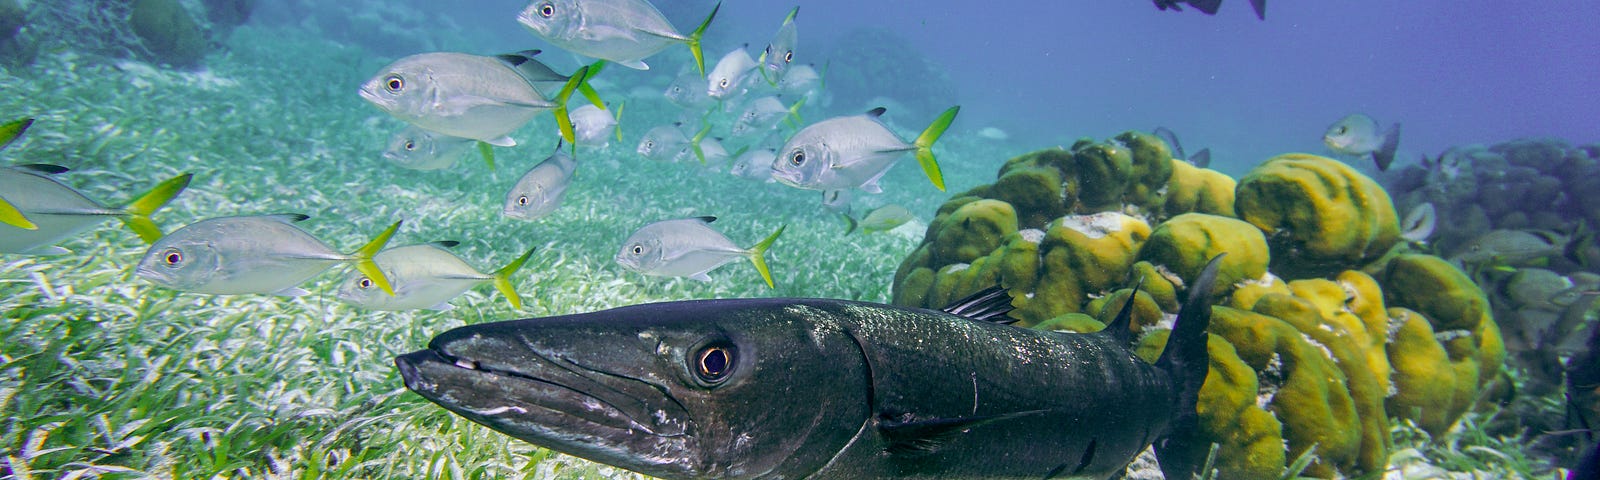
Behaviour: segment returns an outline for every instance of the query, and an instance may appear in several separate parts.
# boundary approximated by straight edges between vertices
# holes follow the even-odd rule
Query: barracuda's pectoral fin
[[[1018,320],[1007,315],[1014,308],[1011,303],[1012,299],[1007,289],[999,285],[995,285],[975,293],[942,308],[944,312],[978,321],[1006,324],[1014,323]]]
[[[950,441],[971,430],[987,424],[1040,414],[1046,410],[1033,410],[992,415],[907,421],[889,420],[879,420],[878,429],[887,442],[885,450],[892,455],[913,457],[931,454],[937,451]]]

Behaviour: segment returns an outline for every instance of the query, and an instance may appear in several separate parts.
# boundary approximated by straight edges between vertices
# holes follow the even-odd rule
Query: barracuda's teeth
[[[478,363],[474,361],[458,359],[453,363],[457,366],[464,369],[474,370],[478,370]]]

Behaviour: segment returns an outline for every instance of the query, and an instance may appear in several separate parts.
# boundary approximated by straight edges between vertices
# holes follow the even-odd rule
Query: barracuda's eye
[[[553,16],[555,12],[554,6],[549,3],[545,3],[539,8],[539,13],[542,17],[549,18]]]
[[[392,74],[385,79],[384,86],[391,93],[399,93],[405,86],[405,80],[401,76]]]
[[[793,55],[793,51],[787,51],[784,56],[784,60],[786,64],[792,62]]]
[[[365,276],[361,276],[357,281],[357,286],[361,289],[365,290],[373,288],[375,285],[371,278]]]
[[[184,258],[182,252],[176,249],[168,249],[162,253],[162,260],[168,267],[176,267],[183,263]]]
[[[797,150],[791,154],[789,162],[793,165],[797,167],[802,165],[805,161],[806,157],[803,151]]]
[[[720,343],[715,343],[703,347],[694,355],[692,369],[699,380],[709,385],[716,385],[726,380],[734,369],[737,360],[736,351],[731,345]]]

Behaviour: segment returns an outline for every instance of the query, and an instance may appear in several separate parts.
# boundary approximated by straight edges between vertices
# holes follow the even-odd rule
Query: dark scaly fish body
[[[582,314],[464,326],[434,337],[427,349],[400,356],[395,362],[408,388],[458,414],[512,436],[551,449],[666,479],[744,478],[829,479],[888,478],[1107,478],[1120,475],[1136,455],[1154,442],[1170,478],[1186,478],[1192,470],[1195,396],[1207,370],[1204,329],[1209,321],[1208,291],[1215,277],[1214,261],[1180,314],[1167,350],[1155,366],[1138,359],[1128,347],[1127,308],[1103,333],[1077,334],[1024,329],[993,322],[1009,308],[1009,296],[995,288],[943,311],[826,299],[733,299],[646,304]]]

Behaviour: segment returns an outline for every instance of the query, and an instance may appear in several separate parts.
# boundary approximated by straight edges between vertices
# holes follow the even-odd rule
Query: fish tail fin
[[[765,259],[765,253],[786,228],[785,224],[759,243],[749,249],[749,257],[763,279],[770,288],[775,288],[770,271]]]
[[[702,165],[708,164],[703,150],[700,143],[708,136],[711,130],[711,125],[703,120],[702,122],[703,126],[691,139],[691,148]]]
[[[943,134],[948,128],[960,110],[960,106],[953,106],[942,113],[918,136],[914,143],[915,149],[915,156],[932,183],[941,191],[946,190],[941,170],[931,149],[933,145]]]
[[[1178,387],[1177,411],[1165,435],[1154,444],[1155,452],[1166,478],[1190,478],[1198,460],[1203,457],[1207,446],[1199,437],[1200,429],[1198,413],[1196,409],[1199,393],[1208,373],[1210,364],[1206,331],[1211,319],[1211,308],[1212,291],[1223,254],[1219,254],[1210,261],[1193,281],[1173,327],[1165,348],[1155,364],[1157,368],[1167,371]]]
[[[847,229],[844,235],[848,235],[854,231],[859,227],[859,223],[857,220],[847,213],[841,213],[840,215],[844,218],[847,223]]]
[[[806,97],[802,96],[793,103],[788,109],[788,113],[786,119],[793,128],[798,128],[803,124],[803,120],[798,111],[805,105]]]
[[[622,142],[623,136],[621,128],[622,124],[621,125],[622,116],[626,103],[624,102],[619,102],[615,114],[614,119],[616,122],[614,129],[615,137],[618,142]]]
[[[689,35],[686,42],[694,59],[700,75],[703,78],[706,74],[704,56],[701,41],[705,31],[720,10],[721,2],[718,2],[711,12],[693,32]]]
[[[23,134],[34,122],[34,118],[23,118],[0,125],[0,149],[4,149]]]
[[[168,203],[185,189],[192,179],[193,174],[183,174],[163,182],[129,204],[124,209],[127,215],[119,216],[121,221],[148,243],[153,243],[163,236],[163,231],[149,218],[154,212]]]
[[[1266,7],[1266,0],[1251,0],[1251,4],[1259,20],[1264,20]]]
[[[477,144],[478,151],[485,161],[489,169],[493,170],[495,167],[495,155],[493,151],[493,145],[483,141],[479,141]]]
[[[500,292],[508,301],[514,309],[520,310],[522,306],[522,301],[511,280],[511,275],[520,269],[532,255],[537,247],[530,249],[521,256],[503,267],[492,274],[492,282],[496,290]]]
[[[387,277],[374,261],[373,257],[386,246],[404,220],[396,222],[376,236],[370,241],[352,254],[355,269],[370,279],[387,294],[391,296],[395,295],[393,288]]]
[[[14,206],[2,198],[0,198],[0,223],[28,230],[37,230],[38,226],[28,219]]]
[[[606,60],[598,60],[588,65],[584,77],[577,83],[577,90],[582,95],[594,106],[602,110],[607,109],[605,103],[596,90],[592,86],[588,81],[600,73],[606,64]]]
[[[1389,129],[1384,132],[1380,148],[1372,153],[1374,159],[1380,171],[1386,171],[1394,160],[1396,153],[1400,136],[1400,123],[1394,123]]]
[[[575,139],[574,128],[569,114],[568,101],[574,91],[578,89],[580,85],[584,85],[589,77],[590,66],[584,66],[572,74],[553,100],[556,106],[552,111],[558,123],[561,136],[567,143],[574,143]]]

